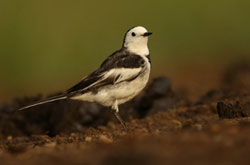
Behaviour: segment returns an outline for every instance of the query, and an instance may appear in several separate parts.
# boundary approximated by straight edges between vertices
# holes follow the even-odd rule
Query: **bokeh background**
[[[86,74],[97,68],[105,58],[121,46],[124,33],[130,28],[137,25],[142,25],[155,34],[148,40],[153,63],[153,76],[165,74],[171,74],[170,72],[188,64],[193,65],[216,67],[225,65],[236,60],[246,60],[250,58],[250,19],[249,0],[208,0],[204,1],[196,0],[173,0],[135,1],[131,0],[121,1],[111,0],[101,1],[91,0],[93,1],[77,0],[72,1],[60,0],[0,0],[0,101],[7,101],[14,97],[34,95],[38,93],[46,94],[66,89],[78,81]]]

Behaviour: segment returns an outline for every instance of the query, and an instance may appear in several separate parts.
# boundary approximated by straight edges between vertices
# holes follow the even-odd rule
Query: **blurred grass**
[[[124,1],[98,1],[94,0],[90,1],[76,0],[72,1],[60,0],[48,1],[50,0],[0,0],[0,98],[5,100],[14,96],[21,96],[34,94],[51,92],[66,89],[82,78],[83,76],[99,66],[102,61],[110,54],[121,46],[123,37],[128,28],[138,25],[144,25],[149,31],[153,31],[154,35],[150,38],[149,45],[153,62],[153,73],[166,73],[168,66],[178,66],[185,63],[203,63],[207,65],[216,65],[225,64],[231,61],[242,58],[249,58],[250,54],[249,42],[250,40],[250,22],[249,20],[250,12],[249,8],[250,4],[250,0],[222,0],[218,1],[214,0],[204,1],[192,0],[188,1],[182,0],[174,0],[134,1],[130,0]]]

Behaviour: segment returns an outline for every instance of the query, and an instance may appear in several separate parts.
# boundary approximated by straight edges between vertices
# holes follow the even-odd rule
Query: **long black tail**
[[[42,100],[36,103],[23,107],[18,109],[18,110],[22,110],[30,108],[36,106],[43,104],[52,102],[65,99],[68,97],[65,95],[59,95],[51,98],[45,99],[47,100]]]

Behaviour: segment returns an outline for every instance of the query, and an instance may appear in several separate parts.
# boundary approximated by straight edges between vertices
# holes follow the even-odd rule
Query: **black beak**
[[[147,32],[143,34],[144,37],[152,35],[152,32]]]

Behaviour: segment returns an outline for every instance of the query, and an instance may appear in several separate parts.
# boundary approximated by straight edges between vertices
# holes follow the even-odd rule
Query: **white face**
[[[131,29],[127,32],[124,40],[124,44],[123,46],[127,48],[127,50],[136,54],[143,55],[148,55],[149,53],[148,47],[147,44],[148,40],[148,36],[152,34],[153,33],[148,32],[145,28],[141,26],[138,26]]]

